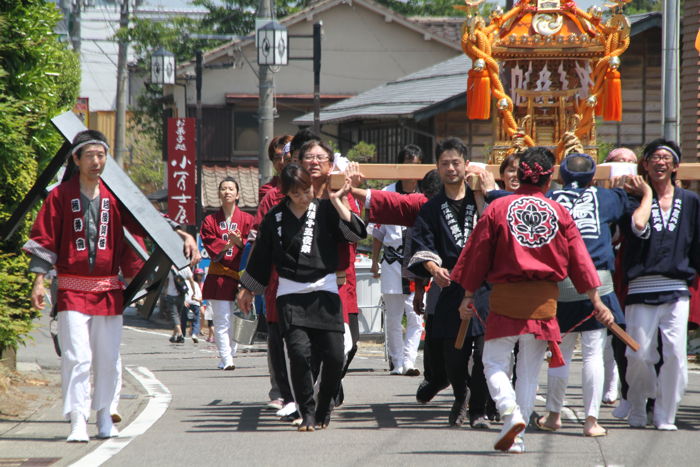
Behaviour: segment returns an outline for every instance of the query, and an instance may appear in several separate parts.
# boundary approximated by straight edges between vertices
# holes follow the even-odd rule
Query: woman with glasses
[[[254,293],[261,293],[267,285],[273,265],[279,276],[276,302],[280,327],[288,353],[292,386],[302,419],[299,431],[314,431],[316,426],[327,427],[330,421],[332,399],[336,394],[343,368],[343,340],[344,320],[335,273],[339,262],[337,244],[341,241],[354,242],[366,237],[365,225],[359,217],[348,209],[345,203],[350,187],[348,181],[343,188],[323,200],[315,199],[311,174],[298,165],[291,164],[283,169],[280,182],[285,199],[268,213],[262,221],[250,259],[241,280],[243,287],[238,296],[240,307],[246,312],[250,310]],[[314,401],[312,360],[320,360],[322,364],[318,403]]]

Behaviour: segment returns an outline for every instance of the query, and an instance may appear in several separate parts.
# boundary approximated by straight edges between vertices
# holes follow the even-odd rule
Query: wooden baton
[[[617,324],[613,322],[608,328],[611,332],[635,352],[639,350],[639,344],[625,331]]]
[[[458,333],[454,345],[455,349],[460,350],[462,349],[465,341],[466,335],[471,318],[462,319],[460,325]],[[469,307],[474,313],[474,308],[473,304],[470,304]]]

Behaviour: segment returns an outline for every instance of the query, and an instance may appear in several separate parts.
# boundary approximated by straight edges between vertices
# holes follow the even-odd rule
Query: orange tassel
[[[620,72],[616,69],[609,68],[605,76],[605,92],[603,110],[603,119],[607,121],[622,121],[622,101]]]
[[[481,120],[488,120],[490,117],[491,97],[490,78],[487,70],[476,71],[472,69],[468,73],[467,100],[467,117],[472,120],[480,119]]]
[[[468,78],[466,90],[466,114],[468,119],[471,112],[471,107],[473,103],[472,94],[473,94],[472,89],[473,91],[475,77],[476,71],[471,68],[468,72]]]
[[[605,93],[606,91],[604,87],[599,95],[595,108],[595,117],[599,117],[603,115],[603,104],[605,97]]]

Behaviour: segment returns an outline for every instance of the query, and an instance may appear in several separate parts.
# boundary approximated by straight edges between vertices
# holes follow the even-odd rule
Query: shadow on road
[[[332,429],[369,430],[399,428],[446,429],[449,405],[440,406],[436,405],[426,406],[408,403],[380,403],[376,404],[346,404],[333,412]],[[204,407],[181,409],[192,414],[183,421],[192,425],[188,432],[284,431],[294,429],[289,422],[280,421],[273,411],[267,410],[259,404],[246,404],[235,401],[229,403],[219,400],[214,400]]]

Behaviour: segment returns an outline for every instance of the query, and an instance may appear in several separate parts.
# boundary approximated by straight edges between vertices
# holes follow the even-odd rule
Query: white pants
[[[491,396],[497,408],[501,414],[507,413],[517,405],[524,419],[528,421],[534,406],[537,388],[538,377],[547,347],[547,341],[538,340],[531,334],[517,335],[487,340],[484,345],[483,356],[484,371]],[[511,354],[516,343],[519,342],[519,350],[516,369],[517,377],[515,391],[508,376],[511,365]]]
[[[238,344],[232,337],[231,317],[234,310],[234,302],[222,300],[209,300],[210,305],[213,313],[213,321],[217,347],[219,356],[221,360],[221,364],[225,367],[233,365],[233,359],[236,355]]]
[[[117,380],[114,396],[111,404],[110,405],[110,414],[118,414],[118,404],[119,404],[122,385],[122,362],[120,354],[116,362]]]
[[[63,414],[68,419],[72,411],[78,411],[87,419],[90,414],[90,408],[96,410],[109,409],[113,401],[118,379],[117,365],[119,356],[123,320],[122,315],[108,316],[89,315],[76,311],[60,311],[58,315],[59,342],[62,350],[61,366],[63,405]],[[91,399],[91,385],[90,378],[91,370],[94,375],[94,391]]]
[[[618,399],[619,391],[619,375],[617,365],[614,356],[614,352],[612,346],[612,335],[607,335],[606,340],[603,357],[604,359],[604,378],[603,397],[609,399],[610,401],[614,401]]]
[[[628,400],[631,405],[631,413],[640,414],[645,413],[645,403],[648,398],[656,398],[653,423],[657,426],[664,424],[673,424],[679,403],[687,385],[687,326],[689,310],[689,301],[686,296],[674,302],[657,305],[636,304],[627,306],[625,314],[627,325],[627,332],[641,345],[637,353],[628,348],[626,354],[628,361],[626,376],[629,385]],[[657,377],[654,366],[659,360],[657,341],[657,332],[661,333],[663,353],[663,364]]]
[[[413,293],[409,294],[383,294],[383,299],[385,304],[388,354],[396,368],[414,368],[423,329],[422,325],[423,321],[422,316],[415,313],[413,309]],[[407,320],[405,339],[403,333],[402,319],[405,313]]]
[[[602,329],[569,333],[563,337],[560,348],[566,364],[561,367],[549,368],[548,375],[547,401],[546,405],[547,411],[561,413],[568,381],[571,360],[579,333],[581,337],[583,364],[582,372],[583,400],[586,417],[592,416],[598,419],[602,397],[604,378],[604,364],[603,355],[606,337],[607,329]]]

